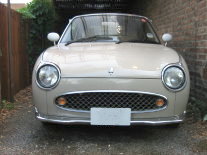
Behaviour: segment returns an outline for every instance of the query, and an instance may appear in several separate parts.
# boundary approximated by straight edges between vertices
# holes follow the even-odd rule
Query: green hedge
[[[28,51],[31,68],[32,68],[37,58],[42,51],[52,44],[47,40],[47,34],[52,31],[54,30],[54,25],[57,18],[56,17],[55,9],[52,0],[33,0],[32,2],[28,3],[26,7],[18,10],[22,15],[25,20],[29,20],[29,25],[30,23],[29,30],[29,34],[28,47],[27,51]]]

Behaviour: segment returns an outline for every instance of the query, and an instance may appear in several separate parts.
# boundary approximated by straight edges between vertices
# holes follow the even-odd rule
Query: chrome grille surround
[[[132,109],[132,113],[138,113],[153,112],[163,110],[167,108],[168,102],[167,98],[164,96],[159,94],[144,92],[135,91],[105,90],[97,90],[95,91],[82,91],[66,93],[55,98],[55,105],[60,108],[66,110],[74,112],[90,112],[90,108],[121,108],[130,108]],[[63,106],[58,105],[57,100],[60,97],[64,97],[67,99],[68,103],[67,105]],[[166,102],[165,103],[162,107],[157,107],[154,102],[158,99],[162,99]]]

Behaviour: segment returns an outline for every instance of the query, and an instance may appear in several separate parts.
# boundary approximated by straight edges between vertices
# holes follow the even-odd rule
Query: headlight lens
[[[182,88],[185,83],[185,74],[182,68],[181,68],[177,66],[171,66],[164,70],[163,77],[162,76],[164,84],[169,88],[172,89],[177,90],[181,88]]]
[[[60,75],[59,76],[59,71],[55,66],[48,64],[46,65],[44,65],[38,69],[37,76],[37,81],[40,86],[44,88],[51,88],[56,85],[59,79]]]

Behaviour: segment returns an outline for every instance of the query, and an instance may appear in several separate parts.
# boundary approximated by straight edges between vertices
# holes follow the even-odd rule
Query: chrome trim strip
[[[178,52],[179,59],[179,63],[178,63],[181,67],[182,65],[182,58],[180,54]]]
[[[59,120],[47,118],[43,117],[39,115],[35,117],[37,118],[37,119],[44,122],[47,122],[61,124],[90,124],[90,121],[88,120]]]
[[[35,74],[36,74],[35,77],[36,78],[35,81],[39,88],[46,90],[50,90],[55,88],[59,83],[61,79],[61,72],[59,67],[55,64],[54,63],[41,61],[41,62],[37,68],[36,67]],[[54,86],[50,87],[51,88],[46,88],[42,86],[38,83],[37,76],[37,74],[40,68],[44,66],[47,66],[45,65],[50,65],[56,68],[58,72],[59,76],[57,81]]]
[[[131,125],[165,125],[169,124],[180,123],[184,121],[184,113],[183,115],[171,117],[163,118],[157,118],[157,120],[153,119],[140,120],[136,120],[130,121],[131,123]],[[78,119],[77,120],[73,119],[69,120],[59,118],[55,118],[51,116],[41,115],[40,114],[36,112],[35,115],[37,119],[43,122],[55,123],[60,124],[83,124],[90,125],[90,120],[86,120]]]
[[[183,120],[171,120],[167,121],[131,121],[131,125],[141,125],[139,124],[144,125],[163,125],[174,124],[183,122]]]
[[[105,15],[120,15],[125,16],[123,15],[128,16],[132,16],[136,17],[143,18],[147,19],[151,24],[152,22],[152,20],[144,16],[137,15],[133,14],[121,13],[95,13],[97,14],[92,14],[80,15],[76,16],[69,20],[69,22],[62,34],[58,42],[58,45],[61,43],[62,39],[70,25],[73,21],[74,19],[82,17],[94,16]]]
[[[187,80],[186,75],[187,75],[185,70],[182,64],[180,63],[176,63],[174,64],[170,64],[164,67],[161,74],[161,78],[162,82],[165,87],[166,88],[170,91],[174,92],[178,92],[184,89],[187,84]],[[177,89],[173,89],[167,86],[165,82],[164,81],[164,75],[165,71],[170,67],[176,67],[180,68],[183,72],[185,77],[185,81],[182,87],[181,87]]]
[[[63,110],[69,111],[72,112],[77,112],[90,113],[90,111],[82,110],[77,110],[66,108],[60,107],[57,105],[55,103],[56,98],[59,98],[57,97],[68,95],[75,94],[92,93],[135,93],[140,94],[151,95],[161,97],[165,99],[167,101],[166,106],[160,109],[156,110],[139,111],[134,111],[130,112],[133,114],[146,113],[156,112],[161,111],[167,109],[168,105],[168,98],[160,94],[146,92],[136,91],[120,90],[92,90],[88,91],[81,91],[71,92],[65,93],[61,95],[56,96],[54,100],[54,102],[55,106]]]

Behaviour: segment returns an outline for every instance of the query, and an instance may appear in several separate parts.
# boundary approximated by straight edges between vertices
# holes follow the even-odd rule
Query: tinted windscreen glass
[[[121,41],[125,42],[126,41],[133,42],[154,43],[160,43],[150,23],[144,18],[138,17],[138,16],[116,15],[90,15],[92,16],[87,16],[79,17],[74,19],[64,35],[61,41],[61,42],[65,43],[70,41],[74,41],[84,39],[84,41],[96,42],[98,41],[102,42],[103,41]]]

